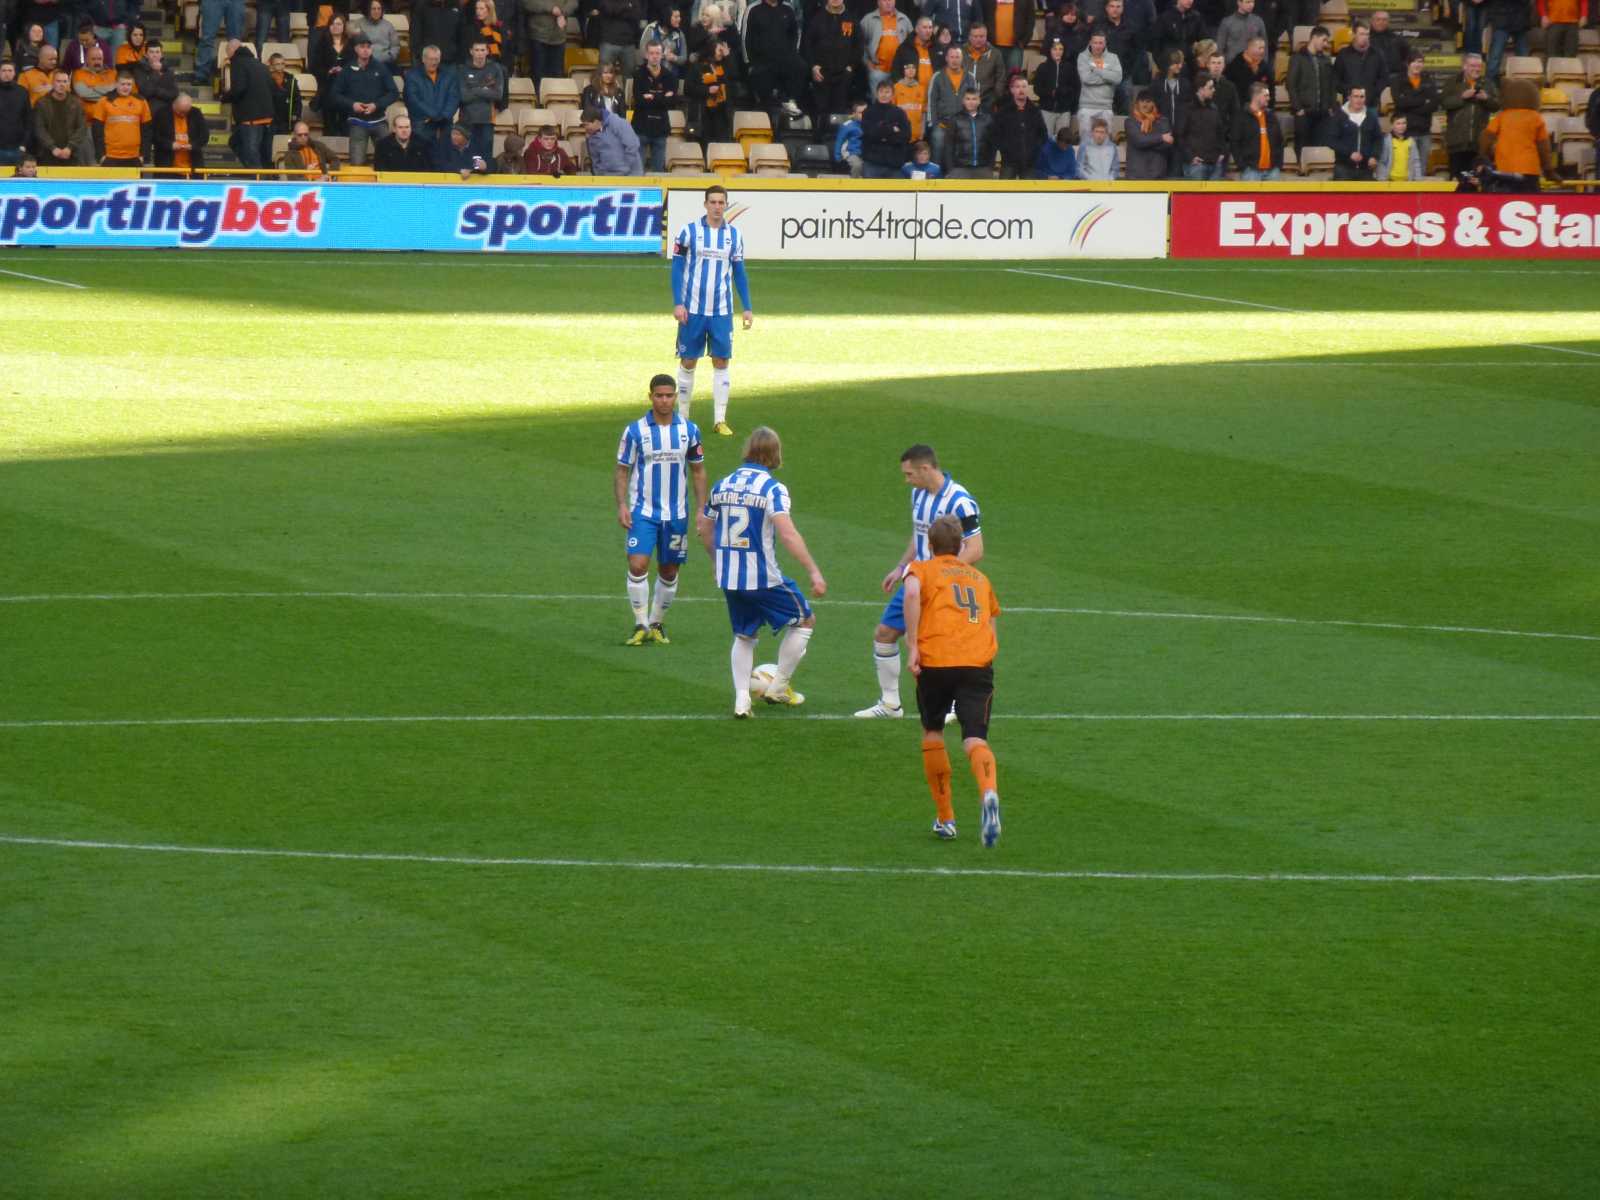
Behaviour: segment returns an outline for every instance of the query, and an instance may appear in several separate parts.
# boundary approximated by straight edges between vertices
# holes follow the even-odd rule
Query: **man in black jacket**
[[[1294,115],[1295,142],[1297,151],[1306,147],[1325,145],[1327,124],[1337,107],[1333,61],[1328,52],[1330,37],[1327,27],[1317,25],[1313,29],[1306,45],[1291,57],[1288,79],[1288,88],[1291,110]]]
[[[1281,176],[1284,149],[1282,130],[1272,109],[1271,90],[1266,85],[1254,84],[1246,108],[1235,118],[1231,142],[1232,155],[1239,168],[1241,182],[1277,181]]]
[[[1171,51],[1176,50],[1183,52],[1187,69],[1192,71],[1196,65],[1193,61],[1194,45],[1206,35],[1205,20],[1194,7],[1194,0],[1176,0],[1175,4],[1164,11],[1157,18],[1153,35],[1158,63],[1166,62]]]
[[[413,126],[409,114],[396,115],[392,123],[393,133],[377,142],[375,149],[375,166],[378,171],[417,172],[431,172],[434,168],[432,146],[420,138],[413,136]]]
[[[1177,144],[1177,138],[1188,111],[1194,102],[1194,88],[1185,75],[1185,58],[1181,50],[1173,49],[1168,51],[1163,78],[1152,84],[1148,90],[1161,115],[1167,119],[1169,129],[1174,133],[1174,144],[1170,153],[1169,178],[1183,178],[1184,161]]]
[[[400,98],[390,70],[373,59],[371,42],[363,35],[358,34],[352,38],[356,59],[343,68],[334,80],[329,101],[332,110],[346,114],[349,140],[349,163],[355,167],[367,164],[369,144],[387,136],[386,110]],[[481,41],[473,48],[476,57],[479,49],[486,58],[487,50]],[[489,117],[489,142],[492,149],[492,113]],[[503,85],[504,76],[497,64],[493,67]],[[466,91],[465,82],[463,86],[464,112]]]
[[[868,106],[862,118],[862,141],[863,177],[868,178],[892,178],[898,176],[900,168],[908,157],[911,138],[910,121],[905,111],[893,103],[893,84],[886,79],[877,85],[875,102]]]
[[[1335,155],[1333,179],[1344,181],[1369,181],[1373,179],[1377,160],[1383,146],[1383,136],[1375,109],[1368,107],[1366,90],[1358,86],[1351,88],[1346,103],[1331,121],[1329,144]]]
[[[153,121],[159,120],[178,95],[178,85],[174,73],[165,65],[163,47],[158,41],[147,45],[143,56],[132,65],[135,86],[139,94],[151,108]]]
[[[1335,85],[1342,101],[1348,101],[1352,89],[1359,87],[1376,103],[1388,81],[1382,57],[1371,47],[1371,30],[1365,22],[1357,21],[1352,28],[1352,40],[1334,59]]]
[[[813,128],[819,132],[827,130],[829,114],[849,111],[853,69],[857,56],[855,44],[856,24],[854,16],[846,10],[843,0],[827,0],[826,6],[812,14],[805,31],[805,57],[811,63],[810,74],[813,103]]]
[[[201,111],[193,107],[192,97],[186,92],[180,92],[152,120],[153,158],[155,167],[171,167],[184,164],[178,158],[187,153],[187,165],[192,172],[205,166],[205,149],[210,137],[209,124]]]
[[[1182,166],[1183,178],[1194,181],[1217,181],[1223,178],[1228,160],[1226,133],[1222,126],[1219,112],[1214,103],[1216,83],[1206,71],[1195,76],[1193,104],[1185,112],[1182,124],[1176,131],[1176,155]]]
[[[229,142],[242,166],[260,169],[269,165],[271,130],[274,111],[271,78],[266,68],[256,58],[250,46],[235,41],[228,43],[225,70],[225,89],[219,100],[232,106],[234,129]]]
[[[1028,97],[1028,81],[1021,73],[1011,76],[1008,98],[997,111],[991,127],[991,138],[1001,157],[1000,179],[1027,179],[1031,177],[1041,147],[1048,137],[1041,110]]]
[[[25,153],[31,130],[31,105],[26,90],[15,82],[16,70],[13,61],[0,62],[0,165],[17,165]]]
[[[756,102],[763,107],[779,105],[791,118],[802,114],[796,100],[806,89],[807,66],[798,49],[800,38],[799,22],[794,9],[782,0],[762,0],[748,9],[745,20],[744,47],[750,88]]]
[[[439,48],[442,62],[454,64],[460,60],[458,40],[461,23],[459,5],[449,0],[426,0],[413,6],[412,14],[411,47],[435,46]],[[420,62],[420,55],[414,55],[414,59]]]
[[[664,51],[661,42],[651,42],[645,49],[645,60],[635,73],[633,84],[634,109],[631,123],[639,139],[645,172],[661,174],[666,173],[666,144],[671,132],[670,110],[680,98],[681,90],[675,72],[663,62]]]

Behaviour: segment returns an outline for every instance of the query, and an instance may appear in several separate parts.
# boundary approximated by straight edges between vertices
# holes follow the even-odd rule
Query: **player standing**
[[[744,262],[743,236],[724,220],[728,194],[722,185],[711,185],[704,194],[705,217],[684,226],[674,238],[672,256],[673,314],[679,326],[676,349],[680,362],[677,380],[679,411],[688,418],[699,357],[709,350],[713,367],[713,433],[729,437],[734,433],[726,421],[730,390],[729,361],[732,355],[732,288],[736,288],[743,308],[742,328],[751,330],[754,320]]]
[[[618,446],[614,485],[619,524],[627,531],[627,596],[636,624],[625,645],[669,644],[662,621],[677,591],[679,567],[687,558],[688,514],[686,499],[686,476],[693,477],[696,511],[706,503],[707,483],[701,436],[696,426],[674,410],[677,394],[674,378],[663,373],[652,377],[649,390],[651,411],[625,428]],[[654,600],[649,605],[648,572],[652,552],[658,563]]]
[[[922,751],[925,775],[936,806],[935,835],[948,839],[956,836],[951,790],[951,769],[944,736],[945,717],[952,704],[961,726],[964,748],[981,795],[982,845],[992,848],[1001,834],[995,758],[986,740],[994,690],[992,664],[998,649],[995,623],[1001,611],[987,576],[959,558],[964,532],[960,519],[948,514],[933,521],[926,534],[932,557],[910,564],[905,577],[904,611],[907,623],[908,664],[917,681],[917,701],[923,728]]]
[[[906,631],[903,580],[908,565],[930,557],[926,534],[933,521],[948,514],[958,518],[963,533],[958,558],[973,566],[984,556],[979,509],[976,500],[939,465],[934,449],[919,443],[906,450],[899,460],[904,478],[912,489],[911,505],[913,533],[905,553],[881,582],[884,592],[894,591],[882,615],[874,636],[874,661],[880,688],[879,701],[853,714],[861,718],[899,718],[903,716],[899,691],[901,664],[898,641]]]
[[[724,589],[734,636],[731,659],[736,718],[751,717],[750,683],[760,625],[768,623],[775,633],[787,628],[779,647],[776,673],[764,695],[769,704],[800,705],[805,700],[789,683],[804,656],[815,625],[814,613],[794,581],[782,575],[774,550],[774,534],[808,572],[813,596],[824,596],[827,584],[792,519],[788,489],[771,475],[782,463],[780,439],[769,427],[758,427],[751,433],[743,449],[741,466],[715,484],[697,522],[697,531],[713,561],[717,584]]]

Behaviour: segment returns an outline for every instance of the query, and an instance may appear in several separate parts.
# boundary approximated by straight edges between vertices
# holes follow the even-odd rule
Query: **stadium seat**
[[[405,106],[404,102],[398,100],[389,106],[385,113],[385,119],[392,125],[394,121],[397,117],[407,115],[408,111]]]
[[[1592,139],[1578,142],[1568,142],[1562,145],[1560,153],[1560,163],[1563,168],[1571,168],[1574,175],[1580,178],[1593,178],[1595,174],[1595,151]]]
[[[528,136],[536,134],[539,128],[545,125],[553,125],[559,127],[560,122],[557,114],[548,109],[530,106],[525,106],[519,111],[523,122],[519,127],[521,132]]]
[[[579,107],[581,90],[575,82],[569,79],[558,77],[549,77],[544,79],[540,90],[539,103],[546,109]]]
[[[813,176],[824,176],[832,174],[837,170],[832,158],[831,147],[820,143],[807,143],[800,147],[792,157],[792,169]]]
[[[1546,81],[1552,85],[1565,81],[1583,84],[1588,83],[1588,74],[1582,59],[1577,57],[1551,57],[1546,64]]]
[[[317,95],[319,86],[316,77],[302,70],[296,76],[296,84],[304,106],[309,109],[311,100]]]
[[[1600,29],[1593,26],[1587,26],[1579,30],[1579,41],[1580,51],[1593,50],[1600,50]]]
[[[1273,59],[1274,81],[1275,85],[1286,86],[1289,70],[1289,61],[1290,57],[1288,53],[1280,52]]]
[[[495,133],[502,136],[507,133],[518,131],[525,106],[519,105],[514,105],[499,111],[495,114],[493,123]]]
[[[1283,165],[1282,169],[1285,174],[1291,174],[1298,173],[1298,161],[1294,147],[1288,144],[1286,139],[1283,154]]]
[[[581,170],[586,172],[590,170],[591,165],[586,138],[580,137],[565,140],[561,143],[570,155],[579,165]]]
[[[1587,106],[1593,90],[1592,88],[1573,89],[1569,94],[1573,113],[1581,115],[1587,112]]]
[[[1352,39],[1352,33],[1348,24],[1338,24],[1331,27],[1332,37],[1330,47],[1330,51],[1335,54],[1351,43]]]
[[[569,42],[565,48],[564,69],[569,75],[576,66],[597,67],[599,62],[599,53],[597,49],[576,46]]]
[[[1542,82],[1544,75],[1543,63],[1536,57],[1530,56],[1506,55],[1501,73],[1503,79],[1519,78]]]
[[[1313,26],[1309,25],[1298,25],[1294,27],[1291,39],[1291,52],[1297,52],[1308,44]]]
[[[1548,122],[1552,141],[1559,147],[1571,141],[1593,143],[1593,136],[1589,133],[1583,116],[1579,115],[1556,116]]]
[[[786,148],[780,144],[756,144],[750,148],[750,161],[751,173],[757,176],[787,176],[790,172],[790,161]]]
[[[532,106],[537,100],[537,95],[534,83],[530,77],[520,76],[513,76],[508,81],[508,97],[511,105],[523,104]]]
[[[667,170],[669,174],[700,174],[706,171],[706,162],[700,148],[697,144],[669,138],[667,149]]]
[[[303,38],[309,35],[309,23],[306,13],[302,10],[291,10],[290,15],[290,32],[291,38]]]
[[[592,83],[595,73],[595,67],[587,65],[581,65],[571,69],[566,76],[573,84],[579,94]]]
[[[1579,113],[1583,111],[1582,107],[1575,104],[1576,98],[1581,92],[1586,103],[1588,94],[1592,90],[1579,82],[1563,81],[1553,86],[1566,94],[1572,111]]]
[[[1275,84],[1273,91],[1274,95],[1274,101],[1273,106],[1275,110],[1285,112],[1290,111],[1290,100],[1286,85],[1282,84]]]
[[[1578,56],[1584,67],[1586,77],[1585,82],[1592,86],[1597,82],[1600,82],[1600,53],[1586,51]]]
[[[1325,25],[1342,20],[1347,25],[1350,17],[1347,0],[1323,0],[1320,15],[1320,22]]]
[[[1540,111],[1558,113],[1562,115],[1568,115],[1571,111],[1571,100],[1567,92],[1561,88],[1549,87],[1542,87],[1540,91]]]
[[[711,171],[721,174],[735,175],[747,173],[746,153],[742,145],[736,141],[729,143],[710,143],[707,148],[706,161]]]
[[[733,129],[734,137],[747,154],[753,145],[770,143],[774,137],[770,119],[764,111],[736,111],[733,117]]]
[[[1045,30],[1045,20],[1043,15],[1037,15],[1028,40],[1026,44],[1026,48],[1042,49]]]
[[[1308,178],[1332,178],[1334,165],[1334,153],[1330,148],[1319,146],[1308,146],[1301,151],[1298,162],[1300,174]]]
[[[558,119],[563,139],[575,136],[586,143],[586,139],[582,128],[581,111],[575,108],[561,108],[548,110]]]
[[[682,110],[674,108],[668,110],[669,124],[669,136],[681,138],[685,136],[686,128],[686,116]]]
[[[1381,91],[1378,104],[1378,111],[1382,114],[1387,114],[1391,113],[1393,108],[1392,93],[1390,88],[1386,86]]]

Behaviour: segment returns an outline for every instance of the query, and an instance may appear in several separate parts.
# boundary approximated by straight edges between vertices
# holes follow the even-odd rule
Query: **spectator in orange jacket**
[[[1546,55],[1553,57],[1576,57],[1579,52],[1579,26],[1587,20],[1589,9],[1588,0],[1536,0],[1541,27],[1546,31]]]
[[[137,167],[150,160],[152,145],[152,115],[148,102],[134,94],[134,83],[131,71],[126,69],[117,74],[114,93],[97,101],[88,115],[97,133],[101,151],[100,165],[118,167]]]

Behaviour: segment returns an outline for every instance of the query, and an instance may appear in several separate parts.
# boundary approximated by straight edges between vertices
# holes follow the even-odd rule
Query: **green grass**
[[[690,561],[667,648],[631,650],[609,476],[617,436],[671,356],[661,264],[385,257],[3,252],[0,268],[85,284],[82,292],[0,274],[4,310],[46,332],[0,342],[0,588],[0,608],[0,837],[392,856],[372,860],[180,854],[0,842],[0,1196],[643,1195],[1572,1197],[1600,1173],[1596,980],[1600,975],[1600,721],[1040,720],[1041,715],[1600,716],[1600,349],[1593,269],[1547,265],[1369,270],[1120,264],[909,269],[756,264],[757,330],[738,336],[732,423],[776,426],[799,523],[832,585],[799,681],[807,708],[731,722],[726,619],[701,557]],[[1005,607],[993,741],[1007,810],[1001,846],[978,847],[973,789],[957,754],[958,841],[936,843],[912,724],[808,720],[868,703],[876,584],[908,536],[899,451],[928,440],[984,505],[987,570]],[[37,721],[600,714],[706,719],[84,726]],[[640,863],[873,868],[854,872],[643,868]],[[1587,875],[1545,882],[1405,882],[1416,876]],[[737,446],[713,441],[712,475],[732,467]],[[1267,882],[1269,873],[1392,878]]]

